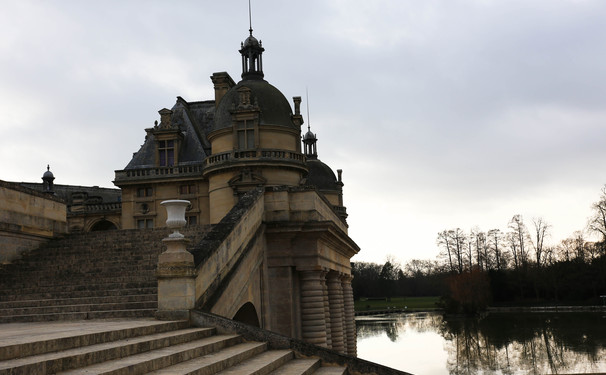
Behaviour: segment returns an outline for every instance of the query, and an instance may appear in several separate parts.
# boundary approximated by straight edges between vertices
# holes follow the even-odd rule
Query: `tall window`
[[[164,141],[159,141],[158,145],[159,157],[159,166],[174,166],[174,140],[166,140]]]
[[[253,121],[249,120],[239,121],[237,126],[238,146],[239,149],[251,149],[255,148],[255,142],[254,125]]]

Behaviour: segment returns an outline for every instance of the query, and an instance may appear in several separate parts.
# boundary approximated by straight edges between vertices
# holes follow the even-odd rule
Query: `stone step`
[[[5,361],[0,363],[0,374],[35,374],[54,373],[76,369],[74,373],[82,374],[86,371],[82,367],[89,366],[108,361],[116,362],[123,361],[132,363],[134,357],[153,351],[161,353],[160,357],[166,357],[166,352],[175,353],[186,357],[194,352],[198,352],[206,354],[228,345],[240,342],[241,338],[236,335],[208,336],[213,332],[203,328],[192,328],[182,330],[166,332],[85,346]],[[131,359],[126,361],[122,359]]]
[[[223,349],[215,353],[195,358],[175,365],[151,372],[149,375],[173,375],[177,374],[200,375],[210,375],[228,368],[256,355],[260,354],[266,350],[266,344],[257,342],[247,342]]]
[[[125,275],[112,277],[101,274],[97,275],[84,275],[62,280],[53,280],[53,279],[24,281],[19,283],[12,284],[11,288],[20,287],[26,287],[30,289],[39,288],[46,288],[72,286],[85,286],[104,285],[121,283],[125,284],[130,283],[148,283],[156,280],[153,271],[146,275],[141,275],[123,276]],[[2,290],[5,291],[11,290],[5,286]]]
[[[103,319],[126,318],[148,318],[154,316],[158,308],[154,308],[150,309],[125,309],[104,311],[100,311],[56,313],[21,315],[9,315],[0,317],[0,323],[31,322],[53,321],[64,320],[80,320]]]
[[[81,298],[98,297],[148,294],[157,295],[157,281],[154,286],[150,286],[137,288],[109,289],[89,290],[81,290],[76,292],[72,291],[61,291],[51,290],[48,292],[21,292],[17,294],[10,294],[2,295],[2,300],[5,301],[32,300],[47,299],[72,298]]]
[[[277,369],[271,372],[270,375],[311,375],[316,373],[315,371],[320,368],[322,362],[318,359],[311,358],[307,359],[294,359],[286,363]]]
[[[157,302],[157,294],[153,293],[146,294],[124,295],[91,297],[71,298],[38,299],[17,300],[0,302],[0,309],[17,308],[23,308],[49,306],[77,305],[84,304],[120,303],[137,302],[146,302],[153,301]]]
[[[56,289],[59,286],[53,285],[25,288],[18,291],[24,295],[48,293],[52,296],[56,296],[53,292],[65,293],[70,292],[66,295],[81,296],[83,295],[77,295],[78,292],[82,292],[102,290],[131,289],[157,287],[157,280],[151,280],[146,282],[102,283],[67,285],[61,285],[59,290]],[[9,289],[0,289],[0,295],[11,295],[15,293],[15,290]]]
[[[149,319],[147,320],[102,320],[94,322],[88,322],[84,328],[81,322],[69,322],[55,323],[50,331],[47,323],[32,323],[25,326],[19,323],[2,325],[3,334],[8,335],[12,332],[21,332],[25,329],[26,335],[13,333],[17,338],[13,336],[9,342],[0,343],[0,361],[3,361],[70,349],[86,345],[91,345],[141,336],[189,328],[189,321],[171,321],[165,322]],[[206,328],[209,335],[214,334],[215,330],[211,328]],[[113,328],[108,330],[108,325]]]
[[[223,348],[232,346],[241,343],[242,339],[237,335],[217,335],[205,339],[192,341],[176,345],[166,346],[158,349],[154,348],[150,350],[90,365],[58,373],[61,374],[108,374],[117,375],[144,374],[174,365],[195,358],[208,355],[217,352]]]
[[[294,358],[294,353],[290,350],[270,350],[253,357],[229,368],[216,373],[220,375],[267,375]]]
[[[122,273],[112,276],[107,274],[90,274],[74,275],[70,277],[62,279],[54,279],[50,278],[42,279],[37,278],[33,280],[23,280],[22,282],[13,284],[10,286],[15,287],[29,286],[29,288],[41,287],[45,288],[81,285],[103,285],[121,283],[144,283],[152,281],[156,279],[154,272],[148,271],[145,273],[134,274]],[[2,290],[8,290],[5,286]]]
[[[12,315],[24,315],[45,314],[60,313],[83,312],[101,311],[122,310],[149,309],[157,308],[157,301],[127,302],[117,302],[113,301],[105,303],[86,304],[60,305],[51,304],[44,306],[0,309],[0,317]]]

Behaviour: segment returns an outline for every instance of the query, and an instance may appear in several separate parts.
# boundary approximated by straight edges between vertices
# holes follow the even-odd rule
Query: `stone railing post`
[[[186,245],[189,241],[177,230],[185,225],[185,211],[190,202],[182,200],[168,200],[160,203],[167,208],[167,226],[175,231],[162,241],[168,249],[159,256],[157,273],[158,281],[158,309],[156,313],[156,318],[162,320],[189,320],[189,311],[195,307],[195,278],[196,274],[193,255],[186,250]]]

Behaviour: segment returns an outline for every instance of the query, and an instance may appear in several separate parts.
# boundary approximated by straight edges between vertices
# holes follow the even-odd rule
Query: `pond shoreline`
[[[510,306],[488,307],[485,313],[517,313],[524,312],[528,313],[537,312],[537,313],[544,312],[595,312],[606,312],[606,306],[562,306],[555,305],[551,306]],[[388,309],[381,309],[358,311],[355,312],[355,316],[363,316],[385,314],[418,313],[421,312],[433,312],[444,313],[444,309],[418,309],[396,308],[392,308]]]
[[[511,312],[593,312],[606,311],[606,306],[562,306],[554,305],[552,306],[510,306],[488,307],[486,312],[496,312],[500,313]]]

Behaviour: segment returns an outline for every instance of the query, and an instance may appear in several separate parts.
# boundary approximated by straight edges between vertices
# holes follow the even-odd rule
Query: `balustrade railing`
[[[236,150],[212,155],[205,159],[205,167],[209,167],[231,161],[236,161],[249,159],[270,160],[281,160],[292,161],[300,163],[304,163],[305,159],[303,154],[294,151],[274,149],[259,149],[255,150]]]
[[[182,176],[201,174],[204,167],[202,164],[195,164],[193,165],[182,165],[166,167],[155,167],[131,169],[116,171],[116,180],[118,181],[133,178],[150,178],[166,176],[173,176],[177,175]]]

